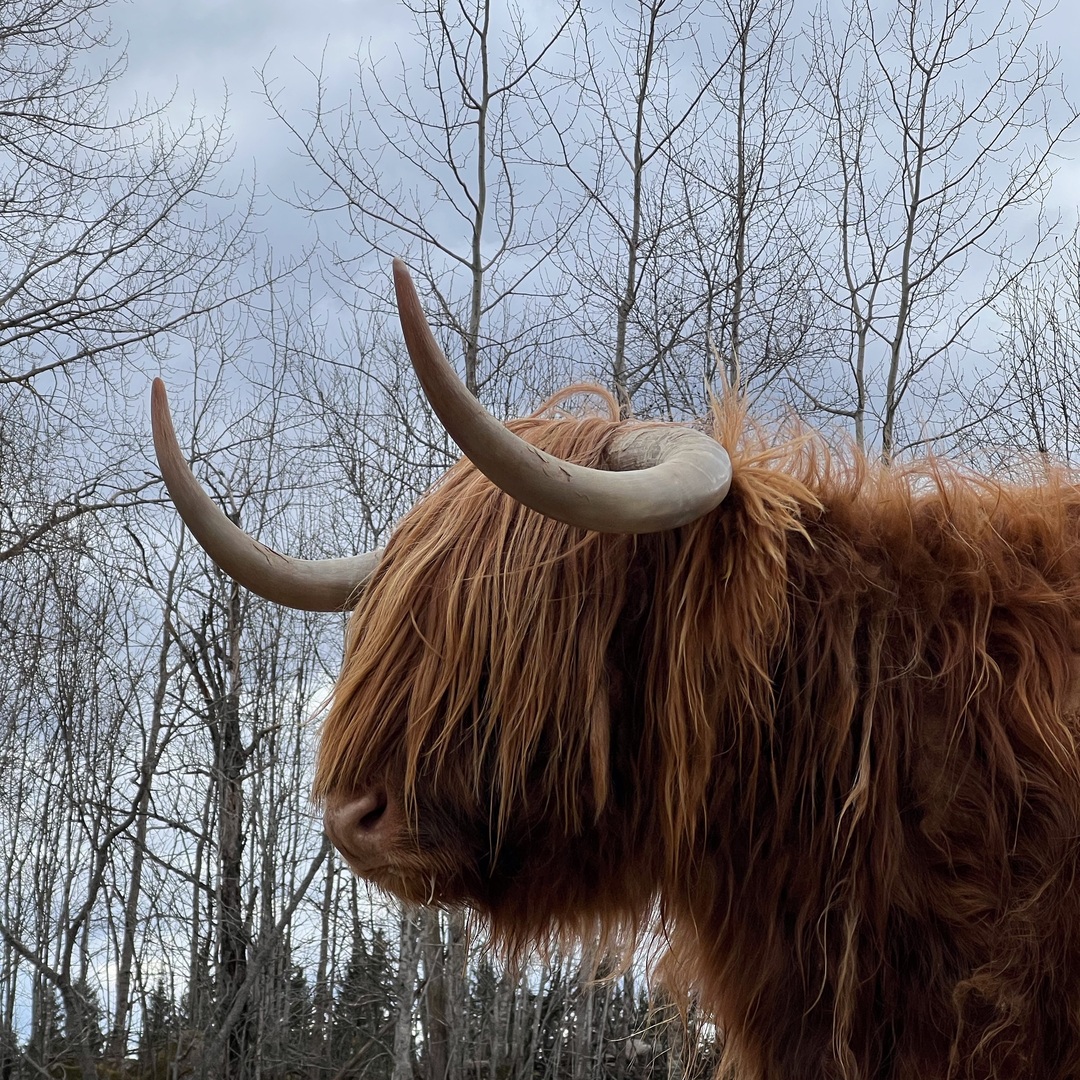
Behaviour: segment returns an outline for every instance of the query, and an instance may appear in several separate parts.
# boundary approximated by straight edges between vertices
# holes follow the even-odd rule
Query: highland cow
[[[833,454],[813,432],[772,441],[756,432],[730,393],[713,408],[711,436],[671,425],[634,425],[601,418],[516,421],[503,429],[463,392],[428,332],[403,266],[395,266],[405,340],[434,406],[467,455],[402,521],[381,556],[305,564],[263,549],[229,524],[197,487],[179,452],[159,387],[154,414],[162,472],[191,529],[226,570],[265,596],[301,607],[354,607],[344,662],[320,744],[315,785],[331,838],[356,872],[406,900],[472,908],[510,951],[568,936],[626,944],[659,926],[669,951],[663,969],[714,1013],[725,1039],[721,1075],[774,1080],[922,1080],[1080,1077],[1080,682],[1080,493],[1062,470],[1047,468],[1029,485],[970,475],[940,462],[883,467],[850,450]]]

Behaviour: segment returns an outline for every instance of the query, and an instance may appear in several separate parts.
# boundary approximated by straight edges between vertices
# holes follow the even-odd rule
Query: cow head
[[[671,530],[700,518],[724,499],[731,481],[730,459],[716,440],[678,425],[623,424],[605,419],[496,421],[465,390],[432,337],[405,266],[396,260],[394,274],[405,344],[430,402],[466,456],[400,523],[385,551],[316,562],[291,559],[261,545],[234,526],[199,487],[178,448],[160,379],[153,393],[154,438],[163,477],[185,522],[215,561],[242,584],[273,601],[308,610],[354,609],[344,662],[321,740],[315,785],[330,838],[356,872],[410,901],[470,904],[525,935],[597,915],[640,918],[653,886],[641,863],[657,827],[646,808],[676,800],[674,791],[642,792],[643,775],[670,786],[672,779],[654,760],[679,749],[659,746],[639,715],[648,665],[652,576]]]

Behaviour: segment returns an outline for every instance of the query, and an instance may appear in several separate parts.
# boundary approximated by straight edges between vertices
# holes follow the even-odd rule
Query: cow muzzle
[[[400,804],[388,797],[386,790],[375,788],[366,791],[328,797],[324,813],[324,825],[327,836],[355,871],[362,876],[387,868],[391,854],[399,840],[403,822]]]

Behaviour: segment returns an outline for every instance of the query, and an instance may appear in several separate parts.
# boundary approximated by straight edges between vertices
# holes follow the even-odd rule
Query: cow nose
[[[333,844],[344,854],[354,869],[361,873],[385,865],[386,851],[393,829],[389,819],[394,815],[388,813],[389,801],[384,790],[374,789],[361,793],[329,798],[324,811],[324,827]]]

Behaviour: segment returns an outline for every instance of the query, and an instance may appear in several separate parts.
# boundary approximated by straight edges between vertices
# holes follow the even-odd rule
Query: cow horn
[[[246,588],[271,601],[301,610],[334,611],[348,609],[355,601],[359,590],[377,567],[381,550],[351,557],[320,560],[302,560],[283,555],[252,538],[235,525],[201,488],[188,466],[177,440],[169,409],[165,387],[161,379],[155,379],[152,386],[151,413],[155,451],[164,482],[181,517],[201,545],[219,567]]]
[[[639,426],[616,436],[608,447],[605,470],[582,467],[555,458],[513,434],[485,410],[460,381],[430,330],[406,264],[395,258],[393,269],[401,327],[414,368],[433,409],[464,454],[495,484],[518,501],[544,515],[583,528],[610,533],[647,533],[673,528],[699,518],[721,503],[731,483],[731,462],[724,448],[704,433],[672,425]]]

